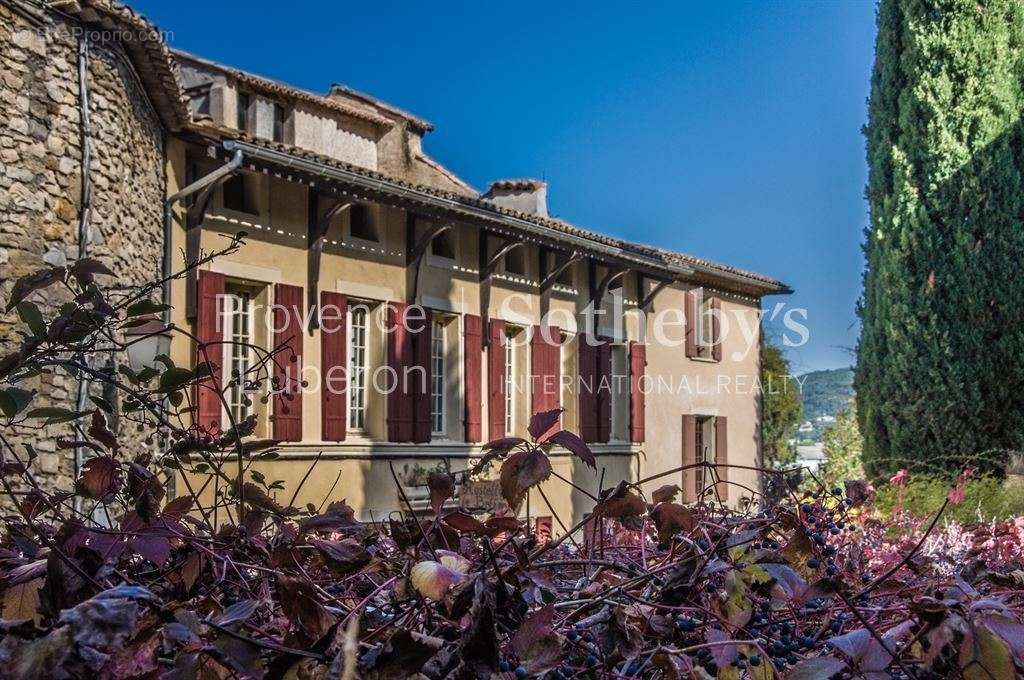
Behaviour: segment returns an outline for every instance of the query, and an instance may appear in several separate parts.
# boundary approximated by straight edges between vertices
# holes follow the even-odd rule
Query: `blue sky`
[[[792,297],[765,299],[768,309],[777,302],[807,309],[810,341],[787,351],[795,372],[850,365],[858,331],[855,313],[862,267],[861,236],[867,217],[863,191],[866,175],[862,135],[873,50],[874,4],[866,1],[820,2],[651,3],[629,8],[603,0],[587,3],[343,3],[219,2],[128,0],[169,35],[173,46],[321,93],[337,81],[379,97],[434,122],[436,130],[425,139],[425,150],[479,189],[498,178],[537,177],[548,180],[551,213],[583,226],[778,276],[797,291]]]

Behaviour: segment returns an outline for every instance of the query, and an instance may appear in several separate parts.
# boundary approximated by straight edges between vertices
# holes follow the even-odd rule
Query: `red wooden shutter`
[[[643,379],[645,374],[646,358],[646,347],[643,343],[632,342],[629,349],[630,379],[630,441],[638,443],[645,441],[645,395],[643,391]]]
[[[699,323],[698,315],[699,311],[696,307],[696,295],[692,290],[686,292],[685,297],[684,311],[685,319],[685,355],[690,358],[698,356],[696,324]]]
[[[611,344],[605,339],[597,349],[597,366],[595,372],[600,387],[598,391],[598,442],[605,443],[610,442],[612,394]]]
[[[489,322],[489,334],[490,340],[488,350],[489,373],[488,378],[488,402],[490,439],[495,440],[505,436],[505,375],[506,371],[505,358],[505,321],[492,319]]]
[[[548,364],[547,368],[549,400],[548,409],[560,408],[561,404],[562,377],[561,372],[561,328],[556,326],[549,326],[550,341],[546,343]],[[552,432],[562,428],[560,424]]]
[[[534,326],[531,341],[531,390],[532,412],[537,413],[548,411],[559,407],[560,373],[560,342],[561,332],[558,327],[544,327]],[[562,428],[557,422],[548,432],[543,433],[538,439],[543,439]]]
[[[222,405],[220,394],[224,380],[223,358],[224,350],[220,310],[220,298],[225,292],[225,278],[223,274],[200,269],[198,273],[197,298],[197,314],[195,324],[195,334],[200,344],[206,346],[206,355],[209,359],[212,377],[204,380],[197,386],[194,398],[197,405],[196,423],[199,429],[211,435],[219,434],[222,430]],[[197,347],[196,356],[196,367],[200,366],[204,361],[204,355]]]
[[[715,462],[717,466],[717,474],[719,481],[717,488],[718,497],[723,501],[728,499],[729,489],[729,468],[724,466],[728,464],[728,443],[727,418],[723,416],[719,416],[715,418],[714,426],[715,436]]]
[[[321,337],[321,418],[322,440],[327,441],[344,441],[346,437],[347,421],[347,296],[332,292],[322,292],[320,297],[321,315],[320,333]]]
[[[598,404],[597,393],[598,385],[596,373],[597,359],[597,348],[587,341],[593,337],[585,333],[578,336],[578,400],[580,437],[587,442],[598,442]]]
[[[405,368],[412,363],[412,346],[411,337],[407,330],[405,321],[407,304],[398,302],[387,302],[388,364],[389,372],[387,401],[388,407],[387,419],[388,431],[388,440],[392,442],[409,442],[412,438],[413,406],[404,393],[403,384],[407,378]]]
[[[410,331],[413,351],[408,383],[406,389],[413,406],[413,423],[412,442],[425,443],[431,440],[432,427],[431,418],[431,360],[432,312],[429,308],[421,307],[422,321],[419,312],[410,325]]]
[[[274,289],[274,327],[276,331],[274,341],[274,348],[287,347],[276,355],[275,372],[278,382],[273,402],[273,438],[282,441],[300,441],[302,437],[302,361],[304,305],[303,300],[303,288],[284,284],[275,284]]]
[[[716,361],[721,361],[722,357],[722,345],[723,339],[721,336],[721,299],[715,296],[711,301],[712,325],[712,358]]]
[[[696,448],[696,429],[697,425],[696,416],[687,414],[682,416],[682,441],[681,466],[692,466],[697,463]],[[682,498],[684,502],[694,502],[698,499],[699,490],[697,486],[699,478],[698,470],[694,468],[683,469],[682,478]]]
[[[547,349],[542,337],[542,327],[536,324],[532,329],[532,336],[530,340],[531,407],[531,415],[548,410],[548,397],[545,390],[544,379],[547,372],[548,360]]]
[[[482,398],[482,365],[482,322],[480,317],[466,314],[463,318],[464,327],[463,346],[465,384],[464,395],[465,419],[465,438],[467,442],[480,442],[482,438],[481,408]]]

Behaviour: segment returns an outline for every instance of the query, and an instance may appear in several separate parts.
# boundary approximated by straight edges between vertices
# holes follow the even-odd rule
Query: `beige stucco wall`
[[[727,334],[722,363],[686,359],[681,327],[666,326],[662,334],[677,347],[665,347],[655,340],[653,319],[647,318],[649,376],[669,378],[673,390],[657,390],[646,398],[647,441],[639,445],[623,441],[594,445],[600,464],[596,472],[563,452],[552,457],[556,473],[596,494],[602,474],[606,488],[623,479],[634,480],[677,467],[681,460],[681,418],[686,412],[729,417],[730,461],[754,464],[758,446],[757,397],[749,384],[738,390],[735,383],[754,380],[758,365],[755,317],[753,340],[739,332]],[[344,498],[366,519],[387,514],[401,505],[391,473],[391,465],[403,482],[446,459],[453,470],[464,469],[480,447],[462,442],[461,417],[447,439],[426,444],[398,444],[385,442],[384,398],[377,397],[367,436],[351,436],[343,443],[321,442],[320,395],[310,390],[303,398],[303,442],[283,444],[281,459],[254,465],[269,480],[283,480],[286,489],[278,499],[287,502],[317,456],[321,458],[297,495],[296,505]],[[266,213],[258,219],[225,212],[217,196],[203,229],[202,244],[206,251],[224,245],[224,235],[244,229],[250,233],[241,251],[205,266],[236,278],[306,287],[306,188],[302,185],[264,175]],[[347,211],[333,219],[321,263],[320,290],[335,290],[356,298],[405,301],[412,284],[412,272],[405,267],[406,214],[398,208],[374,206],[381,237],[378,245],[347,237]],[[457,315],[480,312],[478,229],[462,223],[455,227],[456,257],[452,261],[427,254],[420,273],[417,302],[434,309]],[[525,326],[540,323],[542,304],[536,288],[539,277],[538,247],[528,245],[525,275],[510,275],[499,269],[490,292],[489,316]],[[587,266],[581,262],[572,267],[572,284],[556,286],[547,304],[551,319],[567,333],[562,366],[575,372],[580,312],[586,306]],[[588,498],[554,476],[541,489],[530,494],[528,505],[531,516],[557,515],[565,524],[577,523],[592,506]],[[636,278],[627,275],[622,282],[620,310],[627,310],[618,331],[611,320],[617,305],[610,293],[603,306],[607,313],[598,323],[603,334],[627,341],[641,338],[640,316],[636,313]],[[682,310],[686,284],[678,284],[660,293],[652,311]],[[722,311],[727,316],[755,314],[758,301],[724,294]],[[319,330],[304,336],[303,361],[308,367],[320,365]],[[579,430],[575,391],[567,387],[561,396],[567,408],[564,426]],[[174,292],[177,321],[184,324],[184,285],[176,285]],[[488,436],[486,360],[484,356],[482,418],[485,440]],[[734,471],[730,477],[747,486],[756,487],[756,474]],[[461,391],[461,347],[457,347],[452,375]],[[520,434],[524,435],[530,396],[521,396]],[[384,338],[379,338],[370,358],[384,362]],[[664,483],[679,482],[679,473],[646,485],[648,491]],[[177,360],[188,360],[188,349],[181,342],[174,348]],[[179,230],[173,251],[180,254],[184,242]],[[180,161],[184,150],[177,144],[171,158]],[[428,222],[417,221],[417,236],[428,228]],[[528,350],[522,347],[519,361],[528,362]],[[748,339],[754,349],[742,353]],[[742,493],[732,492],[731,501],[736,502]]]

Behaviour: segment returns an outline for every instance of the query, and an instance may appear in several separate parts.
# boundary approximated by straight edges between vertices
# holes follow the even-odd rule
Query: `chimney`
[[[516,179],[494,181],[482,197],[499,206],[544,217],[548,216],[546,200],[547,194],[547,182],[533,179]]]

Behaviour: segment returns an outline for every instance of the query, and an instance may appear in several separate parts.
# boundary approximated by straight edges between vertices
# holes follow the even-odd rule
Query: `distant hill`
[[[798,381],[802,384],[803,419],[812,421],[819,416],[827,415],[834,416],[854,395],[852,368],[837,369],[814,371],[799,376]]]

